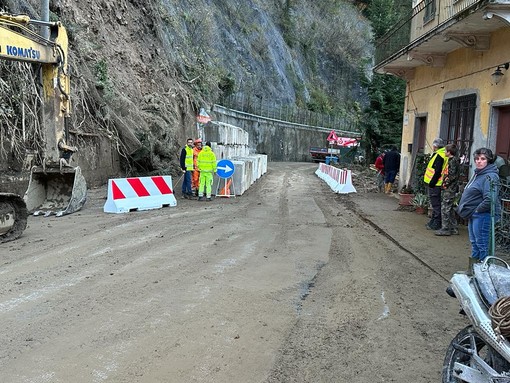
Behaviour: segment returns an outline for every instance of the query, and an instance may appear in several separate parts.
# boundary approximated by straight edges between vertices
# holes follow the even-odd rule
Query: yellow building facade
[[[374,71],[399,76],[407,81],[402,134],[400,186],[411,183],[418,153],[432,153],[432,141],[437,137],[443,138],[446,143],[454,143],[458,145],[466,177],[473,172],[472,152],[477,148],[488,147],[507,161],[510,153],[510,74],[507,70],[510,62],[510,3],[471,1],[427,1],[416,4],[408,26],[410,33],[407,45],[401,46],[393,44],[391,34],[381,40],[378,49],[386,48],[386,56],[380,54]],[[393,38],[399,33],[396,28]]]

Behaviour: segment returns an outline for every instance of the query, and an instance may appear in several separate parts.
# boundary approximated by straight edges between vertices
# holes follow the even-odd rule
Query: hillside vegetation
[[[134,172],[148,172],[172,168],[175,164],[179,147],[185,138],[194,132],[196,114],[199,108],[218,103],[226,96],[248,96],[281,104],[291,104],[318,112],[361,118],[365,107],[369,105],[367,86],[373,53],[371,26],[354,3],[336,0],[243,0],[112,0],[51,0],[50,6],[51,21],[61,20],[69,34],[73,102],[72,131],[81,134],[102,134],[115,141],[126,166]],[[25,64],[1,62],[0,115],[2,142],[0,157],[14,167],[19,166],[27,149],[36,149],[41,135],[37,127],[35,112],[37,103],[32,68]],[[36,19],[40,18],[40,0],[0,0],[0,9],[13,13],[27,14]]]

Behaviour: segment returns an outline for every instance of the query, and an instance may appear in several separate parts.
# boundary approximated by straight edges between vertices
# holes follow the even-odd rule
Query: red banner
[[[338,137],[333,129],[328,136],[327,141],[331,144],[333,144],[344,147],[349,147],[358,146],[359,144],[358,140],[354,138],[342,137]]]
[[[198,123],[205,124],[212,120],[211,119],[211,118],[204,108],[201,108],[199,114],[196,118]]]

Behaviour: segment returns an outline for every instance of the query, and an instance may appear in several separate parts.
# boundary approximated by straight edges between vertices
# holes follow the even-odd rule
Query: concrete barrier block
[[[240,157],[249,157],[249,148],[244,145],[222,145],[215,143],[217,142],[212,142],[211,144],[213,152],[214,152],[218,160],[225,159],[235,158]]]
[[[236,195],[241,195],[249,188],[250,184],[247,175],[246,161],[232,160],[236,170],[235,171],[233,176],[234,186],[234,190]]]
[[[250,157],[254,159],[254,179],[256,180],[260,178],[266,173],[267,173],[267,155],[257,154],[253,154],[248,157]]]
[[[246,162],[237,160],[231,160],[234,165],[235,170],[232,178],[234,186],[234,195],[241,195],[248,189],[250,185],[251,175],[247,176],[247,171]],[[224,184],[224,180],[215,175],[213,182],[213,191],[216,195],[218,188],[219,184],[221,188]]]
[[[257,164],[257,159],[253,157],[238,157],[234,159],[237,161],[241,161],[245,163],[245,181],[248,186],[250,186],[258,179],[257,174],[257,168],[258,162]]]
[[[233,176],[234,190],[234,195],[241,195],[257,180],[263,176],[267,171],[267,155],[250,153],[248,132],[238,127],[221,122],[213,121],[204,126],[204,141],[211,141],[211,147],[218,161],[222,159],[229,159],[233,162],[235,169]],[[213,183],[213,193],[217,192],[218,186],[223,187],[224,181],[215,175]]]
[[[220,139],[219,125],[213,123],[209,123],[204,126],[204,145],[206,141],[217,142],[222,142]]]
[[[246,131],[239,127],[220,122],[211,122],[204,126],[204,137],[206,141],[216,142],[225,145],[243,145],[248,146],[249,142],[249,135]]]
[[[267,173],[268,156],[266,155],[258,154],[254,155],[257,156],[259,159],[259,179],[263,175]]]

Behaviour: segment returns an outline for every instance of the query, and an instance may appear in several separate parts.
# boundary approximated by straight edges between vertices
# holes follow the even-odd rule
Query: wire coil
[[[505,338],[510,339],[510,296],[500,298],[490,307],[489,312],[491,319],[492,326],[495,332]]]

